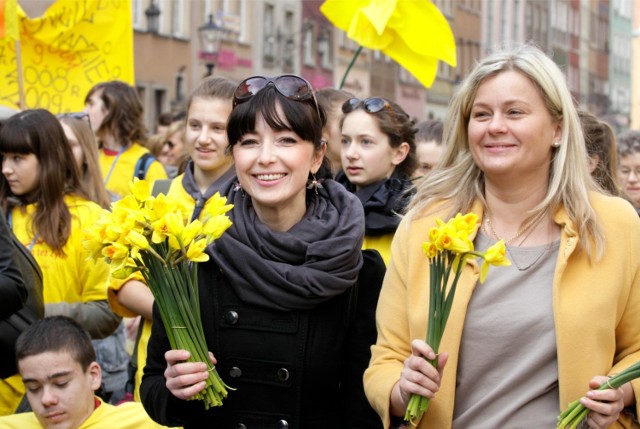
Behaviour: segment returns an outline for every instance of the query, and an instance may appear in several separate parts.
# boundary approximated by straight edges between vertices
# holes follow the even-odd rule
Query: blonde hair
[[[497,51],[480,61],[461,85],[451,102],[445,120],[444,140],[446,148],[439,169],[433,171],[427,179],[419,183],[416,194],[410,205],[408,217],[425,215],[436,209],[435,205],[446,208],[451,216],[458,212],[466,212],[470,210],[474,201],[478,199],[486,205],[484,194],[484,175],[473,159],[469,148],[467,128],[473,103],[479,86],[488,78],[506,71],[517,71],[529,79],[539,92],[552,118],[560,123],[562,134],[559,147],[553,149],[547,192],[542,202],[532,210],[526,222],[535,217],[548,208],[553,213],[562,205],[574,223],[582,240],[579,244],[591,258],[595,254],[598,259],[604,254],[604,236],[601,228],[596,221],[596,215],[590,203],[589,192],[598,189],[590,176],[581,124],[563,75],[558,66],[542,51],[532,45],[524,45],[513,49]]]

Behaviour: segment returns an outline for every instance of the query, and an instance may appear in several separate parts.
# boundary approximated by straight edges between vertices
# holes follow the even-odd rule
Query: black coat
[[[237,389],[229,392],[221,407],[205,410],[201,401],[183,401],[174,397],[165,386],[164,372],[166,365],[164,354],[170,346],[158,312],[154,307],[154,320],[141,389],[142,402],[150,416],[163,425],[181,425],[186,428],[309,429],[343,428],[348,429],[381,427],[380,420],[365,400],[361,378],[370,358],[370,347],[375,341],[375,307],[384,272],[384,263],[376,251],[366,251],[359,285],[309,311],[278,311],[245,304],[239,299],[218,267],[211,262],[201,265],[199,271],[200,304],[207,343],[218,361],[217,370],[227,385]]]

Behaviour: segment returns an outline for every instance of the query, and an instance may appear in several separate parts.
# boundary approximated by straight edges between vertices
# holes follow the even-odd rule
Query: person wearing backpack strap
[[[167,179],[166,171],[161,163],[157,161],[143,145],[147,138],[147,132],[143,122],[143,107],[135,88],[121,81],[110,81],[95,85],[88,93],[85,99],[85,111],[89,116],[91,125],[96,135],[100,149],[99,162],[105,187],[119,199],[130,194],[129,184],[135,177],[153,182],[158,179]]]

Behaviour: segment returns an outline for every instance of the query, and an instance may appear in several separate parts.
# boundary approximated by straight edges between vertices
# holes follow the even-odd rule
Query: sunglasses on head
[[[87,112],[68,112],[66,113],[59,114],[56,116],[58,119],[69,118],[81,120],[86,120],[90,125],[90,118]]]
[[[233,101],[233,107],[246,101],[268,86],[273,85],[280,94],[289,99],[296,101],[304,101],[312,99],[316,108],[319,118],[320,116],[319,107],[310,83],[301,77],[294,75],[283,75],[275,77],[256,76],[248,78],[241,82],[234,92]]]
[[[346,114],[351,112],[357,109],[362,106],[363,110],[369,113],[377,113],[385,109],[393,111],[392,107],[388,101],[382,98],[376,97],[372,97],[364,99],[354,98],[349,99],[343,103],[342,108],[342,112]]]

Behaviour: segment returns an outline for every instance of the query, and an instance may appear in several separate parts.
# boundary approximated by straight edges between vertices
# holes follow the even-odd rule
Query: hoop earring
[[[307,185],[307,189],[312,189],[314,190],[316,195],[318,195],[318,188],[323,188],[322,181],[322,179],[318,180],[313,172],[312,174],[311,172],[311,178],[308,180]]]

